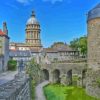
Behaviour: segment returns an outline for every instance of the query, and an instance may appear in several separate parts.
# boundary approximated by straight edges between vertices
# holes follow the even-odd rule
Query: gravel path
[[[43,87],[48,84],[50,83],[47,81],[46,81],[41,83],[37,86],[36,86],[35,90],[36,92],[36,96],[35,100],[46,100],[43,90]]]

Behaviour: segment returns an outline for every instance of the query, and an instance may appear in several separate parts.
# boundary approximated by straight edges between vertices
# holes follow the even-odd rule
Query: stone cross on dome
[[[35,13],[33,9],[31,16],[34,17],[35,17]]]

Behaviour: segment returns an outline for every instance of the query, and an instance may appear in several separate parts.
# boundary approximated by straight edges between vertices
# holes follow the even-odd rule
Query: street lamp
[[[22,72],[24,68],[24,64],[22,58],[19,62],[19,68],[18,66],[19,72]]]

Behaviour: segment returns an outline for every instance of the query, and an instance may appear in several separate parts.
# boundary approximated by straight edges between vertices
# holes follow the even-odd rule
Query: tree
[[[26,67],[26,71],[29,75],[31,79],[35,81],[36,84],[40,79],[39,80],[40,76],[40,65],[36,63],[34,59],[32,59],[28,64],[27,69]]]
[[[54,42],[54,44],[50,46],[52,47],[50,48],[54,48],[58,46],[56,45],[60,45],[58,44],[63,45],[65,44],[62,42]]]
[[[34,59],[30,59],[32,60],[27,64],[26,71],[26,73],[29,74],[30,80],[30,88],[31,96],[31,100],[34,100],[35,98],[35,89],[36,83],[38,83],[40,79],[40,65],[36,63]]]
[[[12,60],[12,59],[8,61],[8,70],[9,70],[13,71],[17,69],[17,61],[16,60]]]
[[[86,56],[87,54],[87,37],[85,35],[84,37],[80,37],[79,40],[79,49],[81,50],[79,50],[83,56]]]
[[[86,56],[87,54],[87,36],[82,36],[84,37],[77,38],[71,41],[70,43],[70,47],[74,49],[75,50],[79,50],[82,56]]]
[[[74,49],[74,50],[78,50],[79,46],[79,39],[77,38],[73,40],[70,42],[70,47]]]

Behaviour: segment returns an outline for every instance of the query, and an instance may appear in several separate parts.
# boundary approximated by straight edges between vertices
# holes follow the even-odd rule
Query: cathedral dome
[[[33,10],[30,18],[29,18],[26,24],[28,25],[31,24],[39,24],[39,23],[35,17],[34,11]]]
[[[99,18],[100,18],[100,2],[97,6],[88,12],[88,21],[92,19]]]

